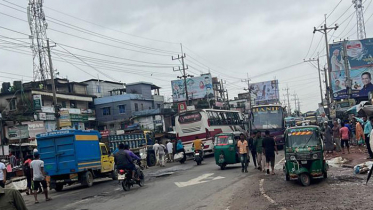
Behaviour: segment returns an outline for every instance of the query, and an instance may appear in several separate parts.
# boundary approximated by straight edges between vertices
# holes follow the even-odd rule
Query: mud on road
[[[373,198],[372,194],[373,188],[373,184],[372,180],[365,186],[366,175],[354,175],[352,169],[348,168],[330,168],[327,179],[313,181],[311,185],[307,187],[303,187],[297,181],[285,181],[284,173],[278,169],[276,175],[267,175],[259,173],[257,179],[246,180],[240,189],[237,190],[230,205],[230,210],[254,209],[263,210],[273,210],[277,209],[286,210],[342,210],[369,209],[373,209]],[[261,187],[260,182],[263,178]]]

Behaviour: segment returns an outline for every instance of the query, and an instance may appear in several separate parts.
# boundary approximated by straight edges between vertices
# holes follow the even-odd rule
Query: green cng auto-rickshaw
[[[286,175],[286,180],[298,180],[304,186],[310,185],[311,179],[327,178],[327,172],[328,166],[324,158],[323,149],[323,142],[321,136],[321,132],[319,127],[310,125],[311,126],[306,126],[294,127],[288,128],[285,133],[285,160],[284,171]]]
[[[216,162],[217,165],[223,170],[224,170],[227,164],[233,164],[240,163],[240,159],[237,152],[237,143],[240,133],[241,132],[233,132],[231,133],[222,133],[215,135],[214,144],[214,155]]]

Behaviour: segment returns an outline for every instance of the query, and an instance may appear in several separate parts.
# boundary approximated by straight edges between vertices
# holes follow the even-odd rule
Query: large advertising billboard
[[[359,40],[354,40],[346,41],[346,49],[349,68],[350,78],[352,82],[351,93],[353,98],[363,97],[367,97],[369,92],[373,91],[372,77],[373,71],[373,39],[369,39]],[[330,53],[331,75],[333,95],[334,99],[342,99],[348,97],[346,89],[346,80],[345,63],[343,53],[343,41],[338,43],[332,44],[329,45]]]
[[[267,81],[256,83],[251,84],[250,87],[252,95],[255,97],[251,99],[255,101],[255,104],[268,104],[275,103],[279,101],[279,95],[278,80],[270,80],[272,81]]]
[[[210,74],[207,74],[202,76],[198,77],[187,78],[186,81],[189,99],[214,98],[214,93],[212,83],[212,79]],[[186,98],[184,81],[183,79],[181,80],[175,80],[171,81],[173,100],[175,102],[182,101],[186,101]]]

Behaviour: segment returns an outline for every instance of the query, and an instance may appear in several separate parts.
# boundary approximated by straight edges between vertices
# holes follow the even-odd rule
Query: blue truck
[[[101,136],[99,132],[95,131],[67,130],[60,130],[51,132],[39,134],[37,136],[37,140],[38,150],[40,154],[40,158],[44,161],[44,169],[47,175],[50,176],[50,188],[60,192],[64,185],[70,185],[77,182],[89,187],[93,185],[93,178],[109,177],[113,179],[117,179],[117,174],[114,165],[114,158],[104,143],[100,143]]]

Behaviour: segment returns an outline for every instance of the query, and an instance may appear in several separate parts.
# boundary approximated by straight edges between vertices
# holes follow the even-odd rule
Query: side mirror
[[[233,145],[234,141],[232,140],[228,140],[228,144],[231,145]]]

